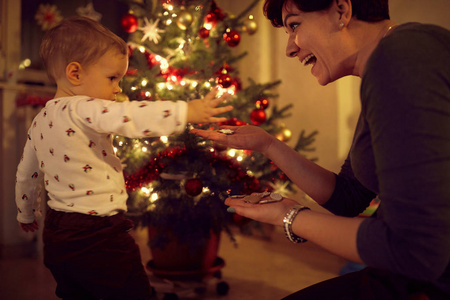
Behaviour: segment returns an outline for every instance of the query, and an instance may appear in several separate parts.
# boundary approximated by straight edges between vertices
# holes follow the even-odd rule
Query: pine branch
[[[299,136],[299,137],[298,141],[294,149],[299,152],[303,151],[306,152],[310,152],[315,151],[315,148],[311,147],[315,140],[315,137],[318,133],[318,131],[315,131],[306,136],[305,137],[305,132],[306,131],[302,130]]]

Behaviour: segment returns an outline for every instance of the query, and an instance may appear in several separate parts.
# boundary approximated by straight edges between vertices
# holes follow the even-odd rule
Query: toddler
[[[44,247],[44,263],[51,271],[57,283],[56,296],[66,299],[149,299],[151,295],[150,285],[142,264],[138,246],[128,232],[132,227],[132,222],[124,217],[127,197],[121,163],[113,151],[112,138],[114,134],[134,138],[166,135],[182,132],[187,122],[197,123],[218,122],[226,119],[213,116],[233,109],[231,106],[217,107],[223,100],[223,96],[215,100],[216,89],[203,98],[190,101],[137,101],[115,102],[115,97],[121,90],[118,84],[128,69],[128,47],[124,41],[99,23],[83,17],[72,17],[64,20],[58,25],[47,32],[42,41],[40,52],[49,76],[57,85],[55,98],[49,101],[32,122],[22,158],[17,171],[16,198],[19,226],[26,232],[39,229],[34,214],[42,179],[49,198],[43,233]]]

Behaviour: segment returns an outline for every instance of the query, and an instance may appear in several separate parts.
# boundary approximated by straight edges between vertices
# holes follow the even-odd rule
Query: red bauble
[[[202,27],[199,31],[199,36],[204,39],[208,38],[209,36],[210,31],[204,27]]]
[[[265,98],[261,98],[263,99],[257,99],[255,103],[257,108],[260,109],[267,109],[269,105],[269,100]]]
[[[231,30],[228,32],[224,33],[223,37],[224,39],[230,47],[234,47],[238,45],[240,41],[240,33],[235,30]]]
[[[214,26],[216,25],[218,21],[217,16],[213,13],[208,13],[205,17],[205,23],[213,24],[211,25]]]
[[[266,114],[264,110],[265,109],[256,109],[251,112],[250,117],[251,120],[254,125],[259,125],[263,124],[266,120]]]
[[[220,74],[216,79],[216,83],[220,85],[223,88],[229,88],[233,83],[233,81],[230,75],[226,74]]]
[[[212,1],[210,9],[210,13],[214,14],[217,20],[222,21],[225,19],[226,15],[226,14],[222,12],[222,11],[217,5],[215,2],[216,1]]]
[[[205,23],[209,23],[210,24],[214,27],[219,21],[223,21],[225,19],[226,15],[227,14],[223,13],[221,9],[217,7],[215,3],[213,2],[210,10],[206,16],[205,17]]]
[[[202,183],[199,179],[195,178],[191,178],[193,179],[188,179],[185,184],[185,190],[187,194],[193,197],[198,195],[202,192],[203,188],[203,184]]]
[[[138,21],[137,17],[131,14],[125,14],[121,19],[121,25],[124,31],[129,32],[127,33],[132,33],[136,31],[138,26]]]

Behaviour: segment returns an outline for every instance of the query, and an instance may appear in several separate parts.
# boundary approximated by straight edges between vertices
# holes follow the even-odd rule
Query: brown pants
[[[55,211],[50,209],[47,214],[43,233],[44,247],[44,263],[51,271],[57,283],[56,295],[64,300],[79,299],[87,300],[94,299],[119,299],[123,300],[128,299],[132,300],[150,299],[151,291],[147,275],[142,264],[139,249],[133,238],[128,232],[133,226],[132,222],[121,214],[110,217],[91,216],[77,213],[67,213]]]

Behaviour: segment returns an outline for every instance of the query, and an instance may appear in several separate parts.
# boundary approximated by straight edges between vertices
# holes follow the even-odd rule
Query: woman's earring
[[[342,22],[339,23],[339,28],[342,29],[343,29],[344,25],[344,23]]]

